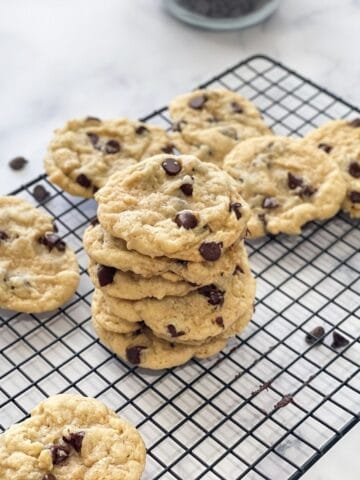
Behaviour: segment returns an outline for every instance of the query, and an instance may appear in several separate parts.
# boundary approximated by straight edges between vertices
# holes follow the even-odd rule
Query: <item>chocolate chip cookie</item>
[[[135,428],[97,400],[76,395],[64,394],[51,397],[39,404],[31,413],[31,418],[13,426],[0,436],[0,476],[2,480],[70,480],[79,479],[98,480],[109,479],[139,480],[144,469],[146,452],[143,441]]]
[[[336,120],[329,122],[307,135],[304,140],[308,143],[315,146],[324,152],[337,162],[344,177],[346,184],[346,194],[341,208],[353,218],[360,218],[360,117],[352,120]]]
[[[246,140],[233,149],[226,157],[224,161],[224,169],[237,181],[244,199],[249,203],[252,213],[248,226],[248,233],[251,238],[262,236],[267,232],[274,234],[284,233],[289,234],[300,234],[302,225],[312,220],[329,218],[335,215],[344,199],[346,187],[344,179],[336,162],[328,155],[322,151],[299,140],[282,137],[268,136]]]
[[[102,227],[112,235],[123,239],[126,243],[127,248],[152,257],[164,256],[189,261],[215,261],[220,258],[224,250],[234,243],[245,231],[250,212],[248,207],[239,194],[240,185],[227,174],[215,166],[201,161],[191,156],[157,155],[130,167],[124,172],[114,174],[100,191],[96,193],[96,199],[99,204],[98,217]]]
[[[42,312],[52,310],[60,306],[74,294],[79,281],[79,270],[75,254],[57,234],[54,229],[53,219],[46,214],[21,199],[13,197],[0,197],[0,307],[21,312]]]
[[[70,120],[63,128],[56,130],[48,149],[44,164],[50,180],[71,194],[88,198],[92,197],[97,190],[104,185],[109,176],[113,173],[136,163],[142,159],[159,153],[171,151],[172,145],[167,133],[159,127],[123,118],[114,120],[102,120],[92,117]]]

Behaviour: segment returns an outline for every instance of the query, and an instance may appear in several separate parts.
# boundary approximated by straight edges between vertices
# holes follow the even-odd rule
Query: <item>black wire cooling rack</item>
[[[324,223],[316,222],[309,224],[300,236],[267,238],[248,244],[252,268],[257,278],[257,303],[253,320],[245,332],[216,357],[203,361],[194,360],[181,367],[156,373],[128,366],[99,343],[90,326],[90,305],[92,286],[86,272],[86,260],[81,241],[83,232],[95,212],[95,201],[75,198],[59,190],[42,176],[13,193],[34,203],[32,191],[36,184],[43,184],[52,196],[41,206],[55,217],[60,232],[77,252],[81,270],[81,282],[75,297],[60,309],[50,314],[30,315],[2,312],[0,340],[0,427],[4,429],[25,417],[32,407],[49,395],[70,390],[99,398],[138,427],[147,445],[148,455],[144,479],[290,479],[297,479],[359,421],[360,389],[359,359],[360,224],[342,214]],[[254,56],[213,78],[204,87],[226,87],[252,99],[263,112],[267,122],[278,134],[299,136],[330,119],[359,115],[359,110],[276,61],[264,56]],[[305,341],[306,333],[321,324],[327,335],[321,344],[308,345]],[[165,107],[144,119],[165,126],[170,124]],[[342,350],[332,347],[332,334],[335,330],[346,337],[350,342]]]

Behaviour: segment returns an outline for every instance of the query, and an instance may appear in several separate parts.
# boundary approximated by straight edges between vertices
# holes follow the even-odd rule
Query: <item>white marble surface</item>
[[[192,88],[221,70],[254,53],[266,53],[283,62],[355,104],[360,105],[360,57],[358,53],[360,16],[360,0],[284,0],[278,12],[264,24],[242,31],[230,33],[215,33],[197,30],[177,22],[162,11],[160,0],[108,0],[101,2],[82,0],[17,0],[12,2],[3,0],[0,4],[0,56],[1,60],[0,93],[1,116],[0,121],[0,193],[6,193],[42,172],[42,158],[52,130],[68,118],[90,114],[106,118],[116,115],[138,117],[164,104],[173,96]],[[360,440],[359,427],[343,440],[303,477],[307,480],[358,479],[360,466],[357,450]],[[23,172],[11,172],[7,165],[8,160],[17,155],[23,155],[31,161]],[[343,471],[345,458],[348,471]]]

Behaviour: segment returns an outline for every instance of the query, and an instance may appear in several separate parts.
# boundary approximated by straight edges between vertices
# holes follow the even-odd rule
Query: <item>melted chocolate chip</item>
[[[322,150],[326,153],[330,153],[333,147],[331,145],[324,143],[320,143],[318,146],[318,148]]]
[[[175,218],[175,223],[179,226],[177,227],[182,227],[186,229],[191,229],[195,228],[198,224],[198,220],[194,214],[188,211],[185,211],[178,213]]]
[[[222,328],[224,328],[224,322],[222,317],[220,316],[215,318],[215,323]]]
[[[233,272],[233,275],[241,273],[242,275],[244,272],[240,265],[236,265],[236,266]]]
[[[192,196],[193,192],[193,185],[191,184],[185,183],[180,186],[180,190],[184,193],[184,195],[188,196]]]
[[[22,170],[28,162],[28,160],[21,156],[18,156],[9,161],[9,165],[12,170]]]
[[[349,340],[339,333],[335,331],[333,333],[333,341],[331,346],[336,349],[338,348],[342,348],[348,345],[349,344]]]
[[[325,334],[325,331],[323,327],[321,326],[317,326],[319,327],[316,327],[312,330],[306,334],[305,341],[309,344],[313,344],[318,342],[321,341]]]
[[[71,433],[67,436],[63,436],[63,440],[70,445],[76,450],[76,452],[80,453],[84,436],[85,436],[85,432],[83,431],[79,431],[77,432]]]
[[[98,280],[101,287],[103,287],[113,282],[113,279],[116,272],[116,268],[108,266],[103,265],[99,265],[98,267],[97,274]]]
[[[202,95],[198,95],[189,100],[188,105],[190,107],[197,110],[202,109],[207,100],[207,99],[206,95],[200,94]]]
[[[50,473],[46,474],[42,477],[42,480],[57,480],[57,478],[55,477],[56,476]]]
[[[287,406],[288,404],[293,402],[293,395],[289,394],[285,394],[282,399],[277,402],[274,406],[274,408],[281,408]]]
[[[293,174],[289,172],[288,175],[288,186],[290,189],[294,189],[298,187],[303,185],[303,180],[301,177],[293,175]]]
[[[229,211],[233,211],[235,214],[237,219],[240,219],[242,215],[240,211],[242,204],[238,202],[234,202],[230,204]]]
[[[243,109],[237,102],[233,101],[230,105],[231,105],[232,111],[235,113],[243,113]]]
[[[358,128],[360,127],[360,118],[357,118],[349,122],[349,124],[351,127]]]
[[[43,185],[36,185],[34,188],[32,193],[34,197],[38,202],[42,202],[46,200],[50,195],[50,193],[48,190],[47,191]]]
[[[99,224],[99,221],[97,216],[96,216],[90,221],[90,225],[95,226]]]
[[[208,261],[215,261],[219,259],[221,255],[221,253],[222,243],[212,242],[205,242],[200,245],[199,250],[200,253],[203,258]]]
[[[197,290],[201,295],[203,295],[208,298],[208,303],[212,305],[222,305],[224,302],[224,291],[220,290],[215,284],[210,284],[205,286],[201,287]]]
[[[183,331],[177,331],[175,326],[173,324],[169,324],[168,326],[167,324],[167,330],[171,337],[177,337],[185,335],[185,332]]]
[[[87,132],[87,135],[89,139],[93,146],[94,146],[98,143],[99,139],[99,136],[95,133],[91,132]]]
[[[262,206],[264,208],[269,209],[273,209],[278,207],[279,205],[278,201],[275,198],[271,197],[266,197],[263,199]]]
[[[138,365],[141,363],[141,351],[147,348],[148,347],[142,346],[131,346],[133,347],[128,347],[126,350],[126,357],[131,364]]]
[[[142,135],[149,132],[149,131],[147,127],[143,125],[139,125],[135,130],[135,133],[138,135]]]
[[[168,158],[162,162],[162,167],[169,176],[174,176],[178,174],[181,170],[182,166],[180,162],[176,159]]]
[[[91,116],[87,116],[85,120],[85,121],[90,122],[94,122],[101,123],[101,119],[100,119],[97,117]]]
[[[165,153],[170,154],[174,153],[174,148],[176,147],[172,144],[169,144],[167,145],[160,150]]]
[[[120,143],[116,140],[109,140],[105,145],[105,152],[108,154],[114,154],[118,153],[121,149]]]
[[[76,182],[80,185],[85,188],[89,188],[91,185],[92,184],[90,179],[84,174],[79,174],[76,179]]]
[[[360,165],[358,162],[354,161],[350,163],[348,170],[349,174],[355,178],[360,178]]]
[[[50,252],[54,248],[61,252],[65,251],[66,247],[65,243],[59,236],[54,233],[46,233],[46,234],[38,239],[38,242],[43,245],[45,245],[48,249]]]
[[[0,240],[7,240],[9,237],[7,233],[5,231],[1,230],[0,231]]]
[[[360,203],[360,192],[358,191],[353,191],[349,193],[349,197],[352,203]]]
[[[69,456],[70,452],[70,448],[68,446],[55,444],[50,449],[52,457],[52,461],[54,465],[58,465],[61,464],[66,461]]]

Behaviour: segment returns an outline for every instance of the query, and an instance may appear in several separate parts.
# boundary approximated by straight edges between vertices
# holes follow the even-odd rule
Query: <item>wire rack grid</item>
[[[359,301],[360,234],[359,223],[342,214],[328,221],[311,223],[296,237],[268,237],[248,243],[252,268],[257,278],[257,302],[253,320],[244,333],[232,341],[225,350],[214,358],[203,361],[194,360],[176,369],[154,372],[130,367],[99,343],[90,325],[90,305],[93,288],[86,272],[87,259],[82,247],[82,233],[97,210],[94,201],[75,198],[59,190],[42,176],[13,193],[33,203],[32,188],[40,182],[51,192],[51,197],[40,206],[55,217],[60,233],[77,253],[81,271],[81,282],[75,296],[59,310],[49,314],[27,315],[1,311],[0,356],[0,430],[24,418],[32,407],[49,395],[72,391],[100,399],[137,426],[146,443],[148,454],[144,479],[293,479],[297,479],[359,421],[360,388]],[[356,108],[274,60],[259,54],[248,59],[208,81],[203,87],[226,87],[252,99],[262,111],[267,122],[277,134],[300,136],[331,118],[347,118],[360,113]],[[327,335],[321,344],[308,345],[305,341],[305,334],[321,324]],[[143,119],[169,127],[167,111],[164,107]],[[332,346],[332,334],[336,330],[350,341],[340,350]]]

